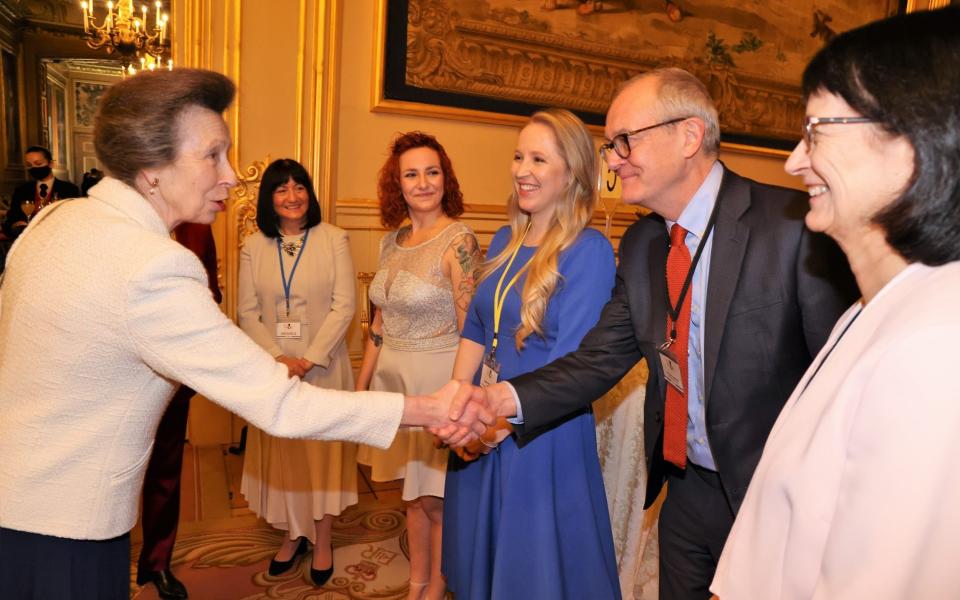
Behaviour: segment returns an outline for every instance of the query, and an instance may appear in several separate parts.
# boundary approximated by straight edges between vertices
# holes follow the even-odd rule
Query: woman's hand
[[[480,438],[472,441],[462,447],[452,447],[453,451],[465,462],[469,462],[489,453],[493,449],[497,447],[513,430],[512,425],[503,418],[498,418],[497,423],[493,426],[488,428]],[[435,438],[435,446],[438,448],[445,447],[440,438]]]
[[[483,454],[488,454],[491,450],[495,448],[508,436],[513,432],[512,426],[504,417],[498,417],[496,424],[492,427],[487,428],[486,432],[482,435],[478,441],[481,445],[479,451]]]
[[[484,447],[479,440],[475,440],[463,447],[454,447],[452,450],[456,453],[459,458],[465,462],[470,462],[480,457],[484,453],[479,449]]]
[[[316,365],[307,359],[301,357],[298,361],[301,368],[302,368],[304,376]]]
[[[279,362],[287,366],[288,370],[288,377],[296,377],[302,379],[306,372],[302,367],[299,359],[298,359],[284,355],[281,355],[275,358]]]

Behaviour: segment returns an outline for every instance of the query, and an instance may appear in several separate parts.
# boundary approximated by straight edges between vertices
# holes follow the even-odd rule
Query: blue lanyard
[[[286,311],[286,316],[289,317],[290,309],[290,292],[294,275],[307,242],[309,233],[309,228],[304,233],[303,241],[292,267],[289,280],[287,278],[284,269],[281,247],[281,240],[278,236],[276,240],[282,283],[285,297]]]

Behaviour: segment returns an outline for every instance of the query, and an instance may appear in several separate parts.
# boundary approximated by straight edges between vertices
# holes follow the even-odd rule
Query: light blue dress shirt
[[[691,319],[688,344],[688,391],[687,456],[689,461],[706,469],[717,470],[708,442],[705,418],[704,379],[703,360],[705,307],[714,236],[711,232],[695,270],[691,286]],[[684,239],[692,259],[700,243],[716,201],[723,175],[723,167],[717,161],[676,222],[688,232]],[[674,222],[666,221],[668,233]]]

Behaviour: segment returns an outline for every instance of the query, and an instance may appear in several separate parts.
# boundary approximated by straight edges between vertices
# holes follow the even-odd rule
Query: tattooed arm
[[[481,259],[479,244],[473,232],[468,232],[454,238],[445,253],[443,263],[444,274],[449,276],[452,286],[455,309],[457,318],[458,330],[462,330],[468,308],[476,290],[477,278],[477,272]]]

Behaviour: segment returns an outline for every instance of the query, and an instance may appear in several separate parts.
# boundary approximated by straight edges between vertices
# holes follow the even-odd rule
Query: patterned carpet
[[[234,529],[189,533],[179,537],[174,553],[173,572],[185,583],[193,600],[261,600],[289,599],[306,600],[387,600],[406,597],[409,569],[405,530],[405,517],[399,507],[387,508],[354,506],[334,523],[333,534],[335,573],[323,588],[315,588],[309,578],[309,555],[302,558],[294,569],[278,577],[267,575],[267,568],[282,539],[280,532],[261,522],[252,528]],[[138,590],[132,573],[132,597],[138,600],[151,600],[158,597],[152,584]],[[137,556],[140,547],[138,543],[132,549],[132,556]]]
[[[193,449],[188,445],[185,457],[180,528],[173,556],[172,571],[187,587],[192,600],[389,600],[405,598],[408,590],[409,567],[404,514],[398,490],[394,491],[385,484],[372,484],[376,488],[361,492],[360,503],[349,508],[333,523],[334,575],[323,588],[314,587],[309,577],[310,561],[309,554],[301,558],[292,570],[278,577],[267,575],[269,561],[280,546],[283,532],[274,529],[245,509],[237,507],[236,491],[240,460],[216,449]],[[159,597],[153,585],[136,586],[136,561],[141,545],[138,527],[131,536],[131,599],[154,600]]]

